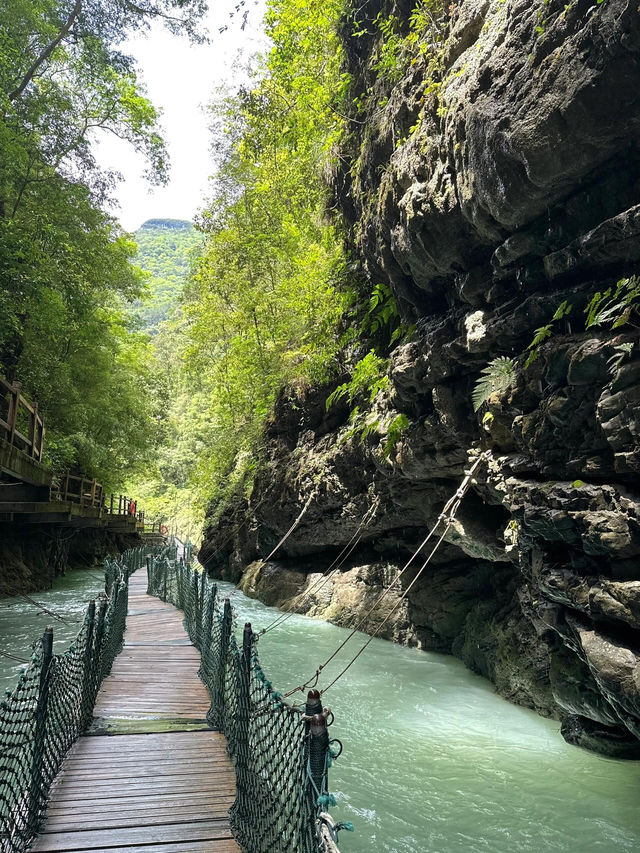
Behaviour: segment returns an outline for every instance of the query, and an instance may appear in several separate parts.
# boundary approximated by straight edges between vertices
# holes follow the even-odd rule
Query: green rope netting
[[[52,635],[49,630],[34,644],[30,663],[22,673],[16,687],[0,704],[0,852],[5,853],[22,853],[42,827],[49,789],[68,750],[91,720],[96,697],[102,681],[110,672],[114,659],[121,649],[128,606],[128,577],[144,563],[144,549],[132,549],[118,558],[105,560],[105,593],[89,605],[79,632],[67,650],[60,654],[51,654]]]
[[[255,635],[246,627],[241,649],[238,645],[234,631],[235,618],[228,599],[219,603],[217,586],[205,574],[177,558],[176,548],[168,547],[161,554],[147,560],[149,581],[148,593],[173,604],[184,612],[185,629],[201,654],[200,676],[208,690],[211,702],[208,718],[210,724],[224,731],[236,774],[236,799],[230,811],[230,821],[239,844],[248,853],[334,853],[339,828],[352,828],[350,824],[334,824],[326,812],[333,799],[327,790],[327,768],[333,754],[328,737],[319,752],[310,730],[310,718],[305,715],[305,709],[287,704],[269,682],[260,665]]]

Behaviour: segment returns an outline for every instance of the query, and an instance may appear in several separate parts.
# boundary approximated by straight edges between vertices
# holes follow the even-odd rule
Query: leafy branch
[[[528,347],[529,353],[524,365],[526,369],[538,358],[540,345],[552,335],[553,324],[558,321],[566,318],[572,312],[572,305],[565,300],[558,306],[555,312],[550,323],[536,329],[534,337]]]

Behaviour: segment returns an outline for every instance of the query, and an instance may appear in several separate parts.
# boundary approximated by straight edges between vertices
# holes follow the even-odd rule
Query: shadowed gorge
[[[38,835],[35,849],[274,853],[474,853],[636,850],[640,829],[634,806],[640,759],[640,14],[637,0],[227,0],[208,6],[206,0],[8,0],[0,11],[0,575],[3,678],[19,680],[0,707],[0,762],[12,779],[0,791],[1,852],[22,853]],[[91,572],[61,579],[68,568],[94,567],[107,553],[104,589],[86,605]],[[43,626],[47,619],[64,625],[56,642]],[[98,780],[96,761],[114,774]]]
[[[214,503],[201,557],[210,572],[237,580],[248,593],[347,625],[354,624],[393,571],[403,565],[460,481],[471,448],[490,448],[494,455],[433,563],[384,630],[387,637],[424,648],[450,651],[493,682],[503,696],[561,720],[566,739],[611,755],[639,756],[640,697],[634,685],[638,668],[638,525],[637,294],[594,324],[585,313],[596,293],[610,299],[621,281],[634,281],[640,244],[636,235],[639,17],[633,3],[610,1],[599,4],[458,2],[449,19],[432,15],[430,35],[415,34],[415,13],[401,4],[370,2],[342,16],[341,30],[353,106],[331,187],[368,280],[390,286],[402,320],[416,324],[408,342],[391,347],[387,386],[365,403],[376,428],[354,436],[347,400],[325,407],[334,385],[283,392],[266,433],[266,465],[255,481],[249,502],[223,512]],[[349,561],[317,598],[300,595],[348,541],[374,497],[380,504]],[[482,371],[499,357],[513,362],[506,388],[494,380],[475,414],[471,395]],[[243,567],[268,552],[291,525],[311,495],[311,506],[272,564]],[[390,424],[400,415],[406,419],[401,435],[385,453]]]

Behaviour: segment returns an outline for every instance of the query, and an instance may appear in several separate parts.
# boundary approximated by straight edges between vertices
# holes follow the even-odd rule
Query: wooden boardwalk
[[[92,728],[71,748],[52,790],[44,833],[33,843],[32,851],[112,851],[122,853],[242,853],[230,830],[227,813],[235,797],[235,778],[223,735],[207,727],[205,716],[209,706],[208,694],[198,676],[199,656],[182,627],[182,614],[170,605],[146,595],[147,577],[145,568],[131,577],[125,644],[98,696]]]

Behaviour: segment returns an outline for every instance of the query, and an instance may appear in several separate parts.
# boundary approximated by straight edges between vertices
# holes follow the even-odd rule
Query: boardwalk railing
[[[67,651],[53,655],[53,631],[48,627],[42,639],[34,644],[30,663],[23,672],[15,689],[0,704],[0,852],[5,853],[22,853],[42,826],[50,786],[68,750],[90,721],[97,693],[122,645],[128,602],[128,578],[143,562],[144,549],[132,549],[118,559],[105,561],[105,593],[89,604],[79,632]]]
[[[137,509],[137,501],[123,495],[117,495],[111,494],[107,503],[103,485],[96,480],[79,475],[74,475],[68,473],[55,477],[51,490],[51,500],[75,503],[81,506],[99,508],[107,511],[109,515],[135,518],[141,524],[145,524],[145,511]]]
[[[229,753],[235,765],[237,795],[229,816],[234,833],[243,849],[253,853],[337,853],[337,834],[341,828],[353,829],[350,824],[335,824],[326,810],[335,802],[328,790],[328,766],[339,753],[336,741],[330,740],[327,728],[327,712],[323,711],[318,691],[310,691],[306,706],[299,707],[287,703],[273,687],[261,668],[257,648],[257,638],[248,623],[245,627],[241,649],[237,643],[233,629],[234,618],[229,599],[220,602],[216,585],[192,565],[177,559],[176,548],[166,548],[162,554],[147,558],[149,583],[148,592],[184,611],[186,628],[192,641],[201,653],[200,676],[207,688],[211,699],[208,721],[226,734]]]
[[[56,500],[77,503],[81,506],[94,507],[102,507],[104,503],[104,487],[94,479],[86,478],[80,475],[64,474],[59,477],[52,489],[53,496]]]
[[[42,459],[45,428],[42,417],[38,413],[38,403],[31,404],[21,393],[21,384],[17,382],[10,383],[0,375],[0,435],[10,444],[25,452],[39,463]]]

